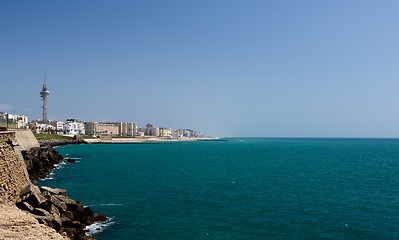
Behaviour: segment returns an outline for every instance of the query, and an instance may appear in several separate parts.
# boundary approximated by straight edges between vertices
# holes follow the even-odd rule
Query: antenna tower
[[[47,100],[50,93],[47,88],[46,82],[46,78],[44,73],[44,81],[42,89],[40,92],[40,94],[42,101],[42,120],[45,124],[46,123],[48,122],[47,115]]]

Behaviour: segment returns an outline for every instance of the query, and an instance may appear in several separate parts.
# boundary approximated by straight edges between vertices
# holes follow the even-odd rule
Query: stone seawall
[[[0,132],[0,195],[2,202],[15,203],[20,200],[20,193],[23,188],[30,184],[29,178],[27,172],[23,158],[21,153],[20,148],[15,138],[15,133],[11,132]]]

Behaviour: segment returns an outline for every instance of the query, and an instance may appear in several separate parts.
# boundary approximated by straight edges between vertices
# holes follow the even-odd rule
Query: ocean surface
[[[95,212],[105,214],[112,218],[106,223],[91,226],[91,234],[96,234],[98,239],[118,240],[123,239],[299,239],[399,239],[399,140],[391,139],[299,139],[233,138],[226,141],[204,142],[173,142],[154,144],[69,145],[55,148],[65,157],[78,159],[75,164],[62,164],[40,184],[67,189],[70,197],[81,201]]]

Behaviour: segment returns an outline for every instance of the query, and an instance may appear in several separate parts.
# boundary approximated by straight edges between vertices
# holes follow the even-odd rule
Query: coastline
[[[109,218],[101,214],[96,214],[88,207],[83,205],[80,201],[76,201],[68,197],[66,190],[57,188],[50,188],[45,186],[39,187],[36,185],[38,180],[45,178],[48,174],[52,172],[56,165],[62,162],[68,162],[56,151],[54,147],[62,145],[73,144],[85,144],[85,142],[80,140],[51,140],[39,141],[29,132],[25,132],[23,138],[21,138],[13,132],[6,132],[2,131],[0,135],[0,165],[2,169],[0,173],[1,186],[0,197],[0,240],[5,239],[94,239],[94,237],[86,235],[86,228],[94,223],[105,222]],[[35,142],[35,146],[22,149],[19,147],[28,141]]]
[[[86,143],[93,144],[117,144],[119,143],[124,144],[122,143],[127,144],[132,143],[130,144],[148,143],[152,143],[173,142],[185,142],[206,141],[226,141],[224,140],[219,138],[213,137],[191,138],[185,138],[173,139],[169,138],[153,137],[139,137],[135,138],[114,138],[107,140],[102,140],[98,138],[86,139],[81,140]]]

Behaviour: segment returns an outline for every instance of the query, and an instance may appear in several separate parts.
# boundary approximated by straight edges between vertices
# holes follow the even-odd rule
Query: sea
[[[87,228],[88,234],[96,236],[98,240],[147,239],[292,239],[399,239],[399,139],[354,139],[270,138],[228,138],[217,141],[184,141],[135,144],[96,144],[60,146],[55,149],[66,158],[76,159],[76,163],[57,165],[53,172],[38,184],[66,189],[70,197],[88,206],[96,213],[106,214],[110,219],[106,222],[92,225]]]

